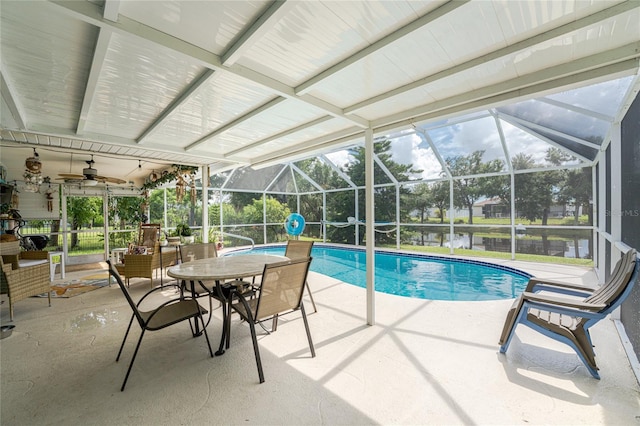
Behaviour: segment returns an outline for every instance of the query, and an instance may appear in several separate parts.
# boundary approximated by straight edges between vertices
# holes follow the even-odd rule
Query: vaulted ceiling
[[[1,1],[0,6],[1,159],[10,174],[20,176],[31,146],[38,148],[47,175],[78,172],[93,152],[100,173],[139,183],[151,172],[172,164],[209,165],[214,172],[246,165],[261,165],[306,156],[361,140],[367,127],[382,135],[422,123],[507,104],[597,82],[637,74],[640,55],[640,1],[616,1],[376,1],[84,1]]]

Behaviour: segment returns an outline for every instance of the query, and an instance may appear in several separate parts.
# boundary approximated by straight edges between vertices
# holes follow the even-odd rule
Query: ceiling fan
[[[82,170],[82,174],[64,173],[58,174],[60,180],[63,180],[68,183],[80,183],[86,186],[94,186],[98,184],[98,182],[116,184],[124,184],[128,182],[118,178],[99,175],[97,171],[93,166],[96,163],[93,159],[93,155],[91,155],[91,160],[85,160],[88,166]]]

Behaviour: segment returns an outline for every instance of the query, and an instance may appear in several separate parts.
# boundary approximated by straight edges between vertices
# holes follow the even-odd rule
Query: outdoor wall
[[[622,122],[621,130],[622,150],[621,148],[622,198],[621,212],[622,242],[640,251],[640,199],[637,195],[640,184],[640,97],[637,96]],[[633,346],[637,357],[640,358],[640,283],[636,283],[631,295],[621,307],[621,320],[624,325],[627,334]]]

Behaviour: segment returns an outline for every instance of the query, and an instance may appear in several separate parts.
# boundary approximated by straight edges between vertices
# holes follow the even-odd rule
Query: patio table
[[[223,309],[223,328],[219,348],[215,355],[224,355],[224,344],[230,331],[231,303],[234,291],[229,291],[225,298],[222,287],[226,280],[257,276],[262,274],[265,264],[279,262],[288,259],[284,256],[264,254],[246,254],[244,255],[227,256],[195,260],[171,267],[167,270],[167,275],[183,282],[189,281],[193,297],[196,298],[195,282],[212,281],[216,283],[215,289],[221,301]],[[200,333],[196,321],[196,334]]]

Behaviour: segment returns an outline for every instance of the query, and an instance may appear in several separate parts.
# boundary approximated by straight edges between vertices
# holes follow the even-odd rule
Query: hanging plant
[[[183,175],[194,175],[198,171],[198,167],[174,164],[171,166],[175,169],[171,171],[165,171],[154,181],[148,181],[142,186],[142,190],[149,190],[157,188],[163,185],[182,178]]]

